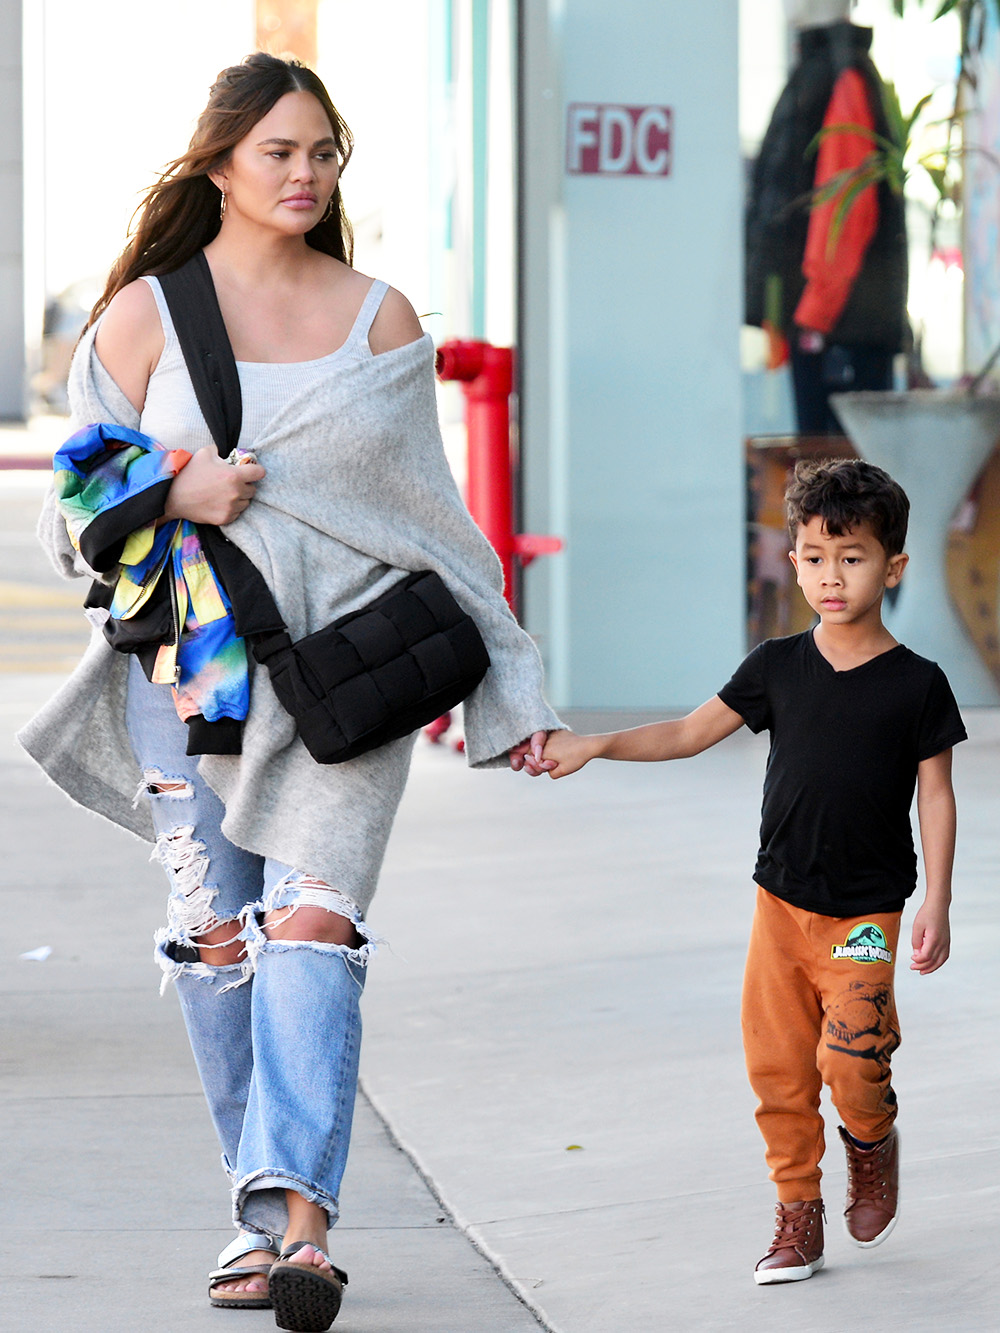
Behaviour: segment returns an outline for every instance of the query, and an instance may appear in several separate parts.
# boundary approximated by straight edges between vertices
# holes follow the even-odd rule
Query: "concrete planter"
[[[895,637],[920,654],[939,662],[949,677],[960,704],[993,705],[1000,703],[1000,692],[960,620],[950,598],[946,582],[945,561],[949,525],[956,510],[981,471],[1000,438],[1000,396],[971,397],[959,392],[918,390],[901,393],[859,392],[834,395],[831,402],[860,456],[889,472],[904,488],[912,504],[907,549],[910,559],[895,606],[886,608],[886,624]]]

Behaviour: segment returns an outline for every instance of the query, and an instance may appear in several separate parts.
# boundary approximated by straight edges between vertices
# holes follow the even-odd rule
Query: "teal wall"
[[[522,98],[520,127],[522,448],[525,527],[565,537],[565,555],[537,562],[526,574],[525,621],[543,648],[553,699],[562,706],[681,707],[699,702],[720,688],[742,655],[744,643],[744,513],[739,352],[742,194],[737,97],[737,7],[728,0],[619,0],[523,0],[521,10]],[[673,170],[668,177],[568,176],[565,170],[565,108],[579,102],[671,106],[675,115]]]

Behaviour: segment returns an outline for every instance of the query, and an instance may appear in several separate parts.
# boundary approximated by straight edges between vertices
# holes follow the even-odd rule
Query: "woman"
[[[538,653],[506,611],[497,561],[462,506],[444,461],[433,404],[433,348],[403,295],[354,271],[338,180],[352,148],[350,137],[319,78],[301,65],[258,53],[219,75],[190,145],[147,196],[136,232],[116,264],[76,354],[69,383],[75,423],[103,422],[143,432],[181,460],[155,522],[218,524],[264,573],[294,639],[364,604],[410,569],[434,568],[479,626],[492,660],[487,677],[465,704],[469,763],[540,771],[544,735],[559,722],[543,700]],[[332,768],[313,763],[261,671],[253,675],[238,754],[200,752],[182,719],[195,708],[184,689],[150,682],[136,658],[112,651],[99,632],[69,683],[22,733],[24,747],[74,799],[155,843],[171,883],[167,923],[156,939],[164,981],[174,980],[229,1176],[238,1235],[209,1279],[212,1304],[262,1308],[273,1303],[279,1327],[325,1329],[336,1315],[345,1276],[325,1254],[350,1134],[360,1035],[358,1004],[375,938],[364,919],[408,768],[413,736]],[[261,461],[230,468],[212,446],[156,274],[175,271],[201,249],[207,259],[238,367],[244,409],[240,447]],[[91,575],[51,496],[39,528],[61,573]]]

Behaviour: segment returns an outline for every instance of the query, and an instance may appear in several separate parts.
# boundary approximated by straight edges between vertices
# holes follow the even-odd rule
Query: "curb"
[[[524,1307],[531,1313],[545,1333],[566,1333],[550,1321],[543,1311],[506,1267],[502,1260],[487,1243],[473,1224],[460,1215],[445,1198],[417,1151],[400,1136],[383,1104],[368,1088],[365,1079],[361,1077],[358,1084],[359,1091],[383,1125],[390,1140],[396,1148],[406,1156],[425,1185],[458,1231],[462,1233],[473,1247],[491,1266],[501,1280]]]

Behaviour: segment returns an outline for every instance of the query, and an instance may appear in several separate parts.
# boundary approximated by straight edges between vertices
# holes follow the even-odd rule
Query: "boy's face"
[[[822,518],[815,516],[798,528],[795,549],[789,554],[797,573],[797,580],[809,605],[820,617],[824,624],[844,625],[862,622],[881,623],[881,603],[884,589],[898,585],[908,558],[904,553],[889,557],[867,522],[859,523],[854,529],[835,536],[827,531]]]

